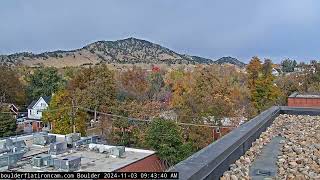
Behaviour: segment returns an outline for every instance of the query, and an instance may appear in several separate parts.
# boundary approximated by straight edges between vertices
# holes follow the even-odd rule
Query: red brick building
[[[146,157],[132,163],[120,168],[121,169],[114,170],[117,172],[160,172],[165,171],[167,167],[156,155],[157,154],[153,154]]]
[[[217,127],[213,129],[213,136],[214,140],[218,140],[219,139],[223,136],[227,134],[235,128],[236,127]]]
[[[320,94],[301,94],[296,92],[294,93],[288,97],[288,106],[295,107],[319,107],[320,109]]]

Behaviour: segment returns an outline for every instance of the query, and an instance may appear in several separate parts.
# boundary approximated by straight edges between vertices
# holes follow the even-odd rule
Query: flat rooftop
[[[230,165],[230,170],[225,172],[223,177],[220,179],[230,179],[232,175],[241,178],[250,178],[257,179],[262,178],[291,179],[320,179],[320,116],[298,115],[292,115],[282,114],[277,117],[269,128],[264,132],[260,136],[253,144],[251,148],[233,164]]]
[[[274,106],[262,112],[257,116],[206,147],[187,158],[170,169],[169,172],[180,172],[179,178],[191,180],[204,179],[222,180],[231,179],[320,179],[320,109],[307,107]]]
[[[320,98],[320,94],[312,93],[308,94],[304,93],[300,93],[296,92],[292,94],[288,97],[291,98]]]
[[[138,149],[130,148],[125,148],[124,156],[120,157],[115,157],[111,156],[107,153],[102,153],[93,150],[89,147],[103,146],[104,149],[110,149],[116,147],[110,145],[90,143],[90,144],[82,146],[79,148],[68,148],[66,152],[62,154],[56,155],[52,155],[53,158],[63,159],[63,158],[72,156],[81,157],[81,166],[79,171],[94,172],[111,172],[126,166],[156,153],[154,151]],[[22,159],[18,161],[17,165],[18,166],[5,171],[31,172],[56,172],[57,170],[52,167],[45,167],[41,168],[33,167],[32,162],[32,158],[36,156],[48,154],[49,145],[44,146],[38,145],[33,145],[33,135],[25,135],[27,136],[14,137],[10,137],[10,139],[17,140],[24,140],[29,150],[24,154]],[[65,135],[53,134],[49,133],[49,135],[56,135],[56,142],[61,142],[65,141]],[[2,140],[0,141],[6,141]]]

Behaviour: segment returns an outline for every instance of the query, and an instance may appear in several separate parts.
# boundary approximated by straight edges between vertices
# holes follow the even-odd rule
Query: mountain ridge
[[[216,63],[214,60],[207,58],[178,53],[163,46],[146,40],[131,37],[114,41],[97,41],[86,45],[81,48],[72,50],[59,50],[34,54],[36,53],[26,52],[17,53],[6,55],[0,55],[0,64],[11,65],[17,65],[21,64],[28,65],[45,64],[49,66],[77,66],[85,64],[113,63],[125,64],[128,63],[136,63],[157,64],[161,63],[172,64],[211,64]],[[242,64],[235,61],[230,61],[231,63],[236,62],[235,65]],[[218,64],[224,63],[219,60]]]

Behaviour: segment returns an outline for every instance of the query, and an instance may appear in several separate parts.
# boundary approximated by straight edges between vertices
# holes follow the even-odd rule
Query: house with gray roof
[[[41,121],[43,111],[47,109],[49,105],[51,98],[50,96],[43,96],[38,99],[31,102],[31,103],[27,108],[28,112],[27,121],[26,119],[25,124],[24,131],[27,132],[34,132],[41,131],[43,126],[43,124]]]

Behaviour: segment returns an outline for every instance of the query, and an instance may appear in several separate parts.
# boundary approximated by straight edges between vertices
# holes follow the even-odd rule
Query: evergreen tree
[[[157,151],[160,158],[168,163],[169,165],[173,165],[183,160],[193,153],[192,143],[183,143],[183,140],[181,132],[178,126],[174,122],[161,119],[154,119],[150,125],[147,131],[146,140],[147,145],[151,148]]]
[[[275,104],[280,96],[282,94],[281,93],[280,89],[276,86],[274,82],[275,78],[272,74],[272,61],[268,59],[266,59],[263,65],[259,65],[263,68],[259,68],[259,71],[256,71],[256,68],[247,69],[247,70],[249,74],[249,81],[253,76],[250,76],[252,74],[257,73],[257,76],[254,76],[254,80],[254,84],[252,82],[250,87],[251,95],[251,100],[258,111],[259,112]],[[251,81],[253,82],[253,78]]]
[[[0,137],[6,137],[14,135],[16,131],[16,120],[14,119],[12,114],[8,113],[0,113]],[[9,108],[4,108],[5,107],[0,104],[0,111],[9,112]]]
[[[60,88],[63,86],[64,82],[61,75],[58,74],[58,70],[55,68],[51,67],[48,67],[44,68],[40,68],[36,70],[35,71],[35,72],[26,78],[27,82],[28,82],[27,91],[29,98],[29,100],[36,99],[42,96],[50,96]]]
[[[284,72],[293,72],[295,67],[297,66],[297,64],[296,60],[285,59],[285,60],[281,62],[282,70]]]

